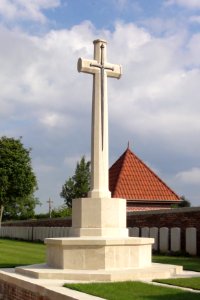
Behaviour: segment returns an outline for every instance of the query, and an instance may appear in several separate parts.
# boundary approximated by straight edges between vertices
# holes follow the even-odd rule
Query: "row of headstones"
[[[16,239],[20,239],[30,241],[44,241],[45,238],[60,237],[68,237],[69,235],[69,231],[70,227],[1,227],[0,230],[0,237],[4,237]]]
[[[165,253],[170,251],[174,252],[178,252],[182,250],[181,247],[181,229],[176,227],[171,229],[164,227],[160,228],[154,227],[144,227],[142,228],[134,227],[129,229],[129,236],[134,237],[151,237],[155,239],[155,243],[153,245],[153,251],[159,251]],[[0,227],[0,237],[5,237],[33,241],[44,241],[45,238],[58,237],[68,237],[70,227]],[[185,250],[188,254],[193,255],[197,255],[197,232],[196,228],[191,227],[186,229],[185,236]]]
[[[172,228],[170,229],[166,227],[159,228],[155,227],[144,227],[140,229],[137,227],[132,227],[134,228],[129,228],[129,236],[136,237],[147,237],[154,238],[155,241],[152,247],[154,251],[159,251],[163,253],[172,252],[180,252],[183,250],[187,253],[191,255],[196,255],[197,253],[197,232],[196,228],[190,227],[191,228],[186,228],[185,233],[185,249],[181,249],[181,229],[177,227]]]

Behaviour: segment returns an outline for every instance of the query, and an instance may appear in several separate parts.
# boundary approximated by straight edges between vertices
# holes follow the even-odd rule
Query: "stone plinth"
[[[182,267],[177,266],[154,264],[151,263],[151,249],[154,239],[150,238],[139,238],[135,237],[127,238],[118,238],[82,237],[73,238],[47,238],[45,241],[47,245],[47,264],[31,266],[19,267],[15,268],[17,273],[40,279],[60,279],[84,281],[120,281],[162,278],[168,278],[182,273]]]
[[[149,267],[151,264],[151,247],[155,239],[143,238],[125,238],[121,239],[111,238],[98,238],[93,237],[91,238],[63,238],[45,239],[45,243],[47,244],[47,265],[51,268],[65,269],[82,270],[109,270],[118,269],[123,270],[133,268]]]
[[[128,230],[126,227],[126,200],[117,198],[82,198],[73,200],[72,219],[72,227],[70,231],[70,236],[79,237],[91,236],[100,237],[121,237],[125,238],[128,237]]]

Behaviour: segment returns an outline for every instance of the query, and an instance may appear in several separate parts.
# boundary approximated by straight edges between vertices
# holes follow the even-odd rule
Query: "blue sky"
[[[109,79],[108,86],[110,146],[110,165],[125,151],[129,140],[131,149],[146,163],[173,189],[180,195],[185,195],[195,207],[200,205],[200,88],[200,0],[56,0],[1,0],[0,5],[0,108],[0,134],[17,137],[22,136],[25,146],[32,148],[32,164],[38,179],[39,188],[37,195],[43,205],[36,210],[44,212],[48,210],[46,201],[51,197],[56,208],[64,202],[59,196],[62,186],[67,178],[73,174],[76,163],[83,154],[90,159],[90,130],[92,77],[77,72],[76,64],[79,57],[92,58],[93,52],[93,39],[102,38],[108,40],[108,58],[110,62],[121,64],[123,68],[123,75],[120,81]]]

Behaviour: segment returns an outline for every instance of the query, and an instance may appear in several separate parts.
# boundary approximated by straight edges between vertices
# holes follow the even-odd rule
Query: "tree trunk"
[[[2,219],[4,208],[4,206],[2,204],[0,207],[0,229],[1,227]]]

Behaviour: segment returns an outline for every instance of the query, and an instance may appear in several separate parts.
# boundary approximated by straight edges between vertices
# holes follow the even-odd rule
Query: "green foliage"
[[[72,206],[72,200],[76,198],[87,197],[87,194],[90,188],[90,161],[86,162],[84,155],[78,163],[77,162],[75,173],[73,176],[68,179],[62,187],[62,192],[61,190],[60,196],[65,199],[65,203],[70,209]]]
[[[180,200],[181,198],[181,201],[178,206],[181,207],[190,207],[191,205],[190,201],[188,199],[187,200],[185,196],[181,196]]]
[[[40,214],[35,214],[34,217],[36,219],[45,219],[49,218],[49,213],[38,213]]]
[[[63,218],[69,216],[71,216],[72,212],[72,209],[63,205],[63,206],[60,207],[56,209],[57,208],[53,209],[52,208],[51,217],[54,218],[59,218],[59,217]]]
[[[71,216],[72,212],[72,209],[63,205],[63,206],[56,208],[52,209],[51,213],[51,217],[54,218],[62,218],[66,217]],[[34,217],[37,219],[42,219],[49,218],[49,211],[48,213],[44,213],[36,214]]]
[[[35,209],[36,205],[40,205],[40,203],[38,199],[32,195],[30,195],[28,196],[20,199],[16,199],[16,202],[14,202],[5,206],[3,217],[3,221],[12,220],[20,220],[33,219],[35,216]]]
[[[35,206],[38,202],[33,196],[33,195],[37,187],[36,177],[32,169],[30,155],[31,149],[26,149],[23,145],[20,139],[8,138],[4,136],[0,138],[0,203],[1,213],[4,207],[4,214],[6,218],[6,214],[14,217],[22,215],[30,215],[33,213]],[[16,212],[13,211],[16,209]]]

